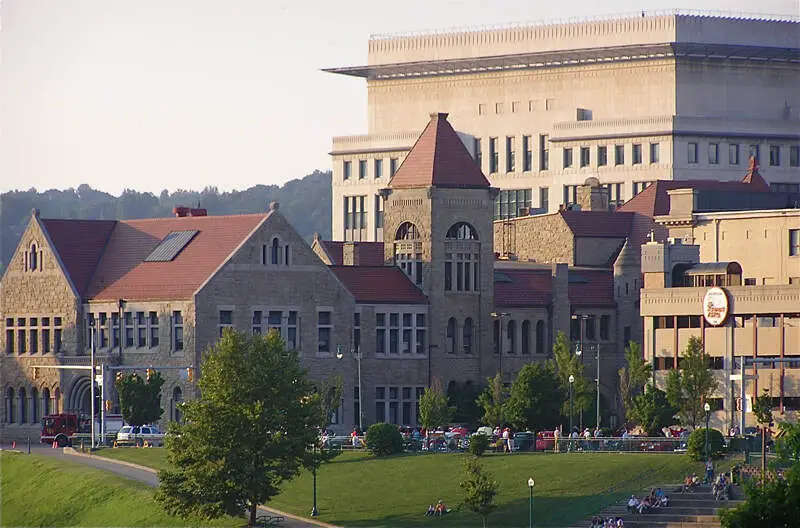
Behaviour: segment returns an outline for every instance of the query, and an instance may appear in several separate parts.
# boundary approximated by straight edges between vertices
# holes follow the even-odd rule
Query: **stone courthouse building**
[[[126,367],[181,367],[200,364],[201,354],[227,326],[255,334],[278,330],[316,380],[340,374],[345,382],[344,399],[333,420],[339,430],[383,420],[406,425],[418,424],[418,398],[431,379],[480,384],[500,371],[508,382],[524,363],[549,359],[555,332],[563,331],[587,343],[587,351],[602,349],[601,389],[613,403],[622,341],[640,319],[620,322],[620,294],[632,292],[639,271],[628,274],[613,264],[637,253],[625,250],[636,215],[600,212],[602,222],[618,219],[608,238],[598,242],[587,221],[563,211],[564,235],[536,254],[537,241],[499,249],[493,211],[496,194],[443,114],[433,114],[404,162],[384,189],[386,242],[376,243],[330,242],[316,238],[310,247],[291,227],[273,203],[265,213],[214,217],[199,209],[175,208],[175,217],[118,221],[41,219],[35,210],[0,284],[3,434],[8,437],[38,434],[37,421],[48,412],[89,409],[90,381],[83,370],[31,369],[32,365],[88,365],[90,346],[90,322],[94,321],[98,363]],[[162,396],[165,421],[177,418],[175,403],[196,393],[183,368],[162,370],[166,380]],[[590,257],[583,247],[603,247],[604,259]],[[599,197],[591,181],[581,193],[586,199]],[[595,357],[587,352],[586,363],[591,370]],[[572,256],[561,247],[577,249]]]

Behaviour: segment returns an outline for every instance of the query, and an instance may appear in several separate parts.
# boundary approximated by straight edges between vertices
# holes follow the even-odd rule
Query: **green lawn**
[[[583,453],[568,454],[516,453],[512,455],[492,454],[483,457],[484,466],[499,483],[498,508],[489,520],[490,526],[527,526],[529,501],[528,478],[535,478],[535,518],[537,526],[562,527],[572,525],[627,495],[653,485],[679,482],[687,472],[702,473],[702,464],[689,461],[685,455],[661,454]],[[479,518],[470,512],[457,512],[441,518],[425,518],[423,514],[429,504],[442,498],[451,508],[461,501],[462,454],[419,454],[377,459],[365,454],[347,452],[319,470],[318,477],[318,504],[320,520],[348,527],[481,526]],[[285,485],[283,493],[270,502],[268,506],[307,517],[312,507],[312,479],[310,474],[304,473]],[[166,467],[164,449],[127,449],[103,450],[99,454],[154,467]]]
[[[226,518],[215,522],[205,522],[194,519],[187,521],[167,515],[153,499],[153,489],[141,483],[121,478],[103,471],[83,466],[78,463],[36,455],[7,452],[0,452],[0,486],[2,490],[2,507],[0,521],[1,526],[241,526],[246,524],[243,519]]]
[[[92,454],[137,464],[159,470],[167,469],[170,467],[166,459],[167,451],[163,448],[146,448],[123,447],[119,448],[101,448],[92,453]]]

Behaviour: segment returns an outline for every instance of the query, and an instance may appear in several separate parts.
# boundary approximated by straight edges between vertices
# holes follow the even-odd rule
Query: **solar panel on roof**
[[[150,254],[145,258],[145,262],[168,262],[173,260],[188,244],[199,231],[197,230],[187,230],[185,231],[178,231],[170,232]]]

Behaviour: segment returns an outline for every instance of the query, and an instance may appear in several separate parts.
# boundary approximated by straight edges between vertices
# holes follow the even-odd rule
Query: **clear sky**
[[[294,0],[0,0],[2,61],[0,72],[0,191],[76,187],[82,183],[116,194],[125,188],[156,192],[165,189],[201,189],[209,184],[227,190],[259,184],[279,184],[318,169],[328,169],[331,136],[366,133],[366,93],[364,80],[323,73],[320,68],[365,64],[369,34],[633,12],[681,7],[658,0],[602,2],[595,0],[562,0],[554,3],[535,0]],[[695,0],[692,9],[798,15],[800,0]]]

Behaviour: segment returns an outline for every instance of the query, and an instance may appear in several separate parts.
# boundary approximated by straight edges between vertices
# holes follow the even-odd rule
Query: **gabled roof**
[[[634,216],[633,213],[623,212],[601,211],[560,211],[559,213],[562,217],[572,232],[575,237],[589,237],[620,238],[627,237],[630,233]]]
[[[118,221],[112,220],[81,220],[59,219],[42,219],[41,223],[54,247],[70,279],[75,286],[80,297],[85,297],[92,277],[111,233]]]
[[[417,286],[413,284],[403,271],[393,266],[365,266],[330,266],[330,268],[340,281],[350,292],[354,297],[357,303],[368,304],[423,304],[427,302],[427,298]]]
[[[384,246],[384,242],[356,242],[359,254],[359,266],[383,266],[385,261]],[[343,249],[346,242],[336,241],[325,241],[320,239],[318,242],[330,259],[333,265],[339,266],[343,265]]]
[[[582,268],[570,268],[568,278],[568,295],[571,307],[611,307],[615,305],[613,271]]]
[[[490,184],[448,121],[446,113],[433,113],[427,125],[389,183],[389,188],[408,188],[433,186],[451,188],[489,188]]]
[[[758,164],[754,156],[751,156],[750,159],[748,169],[746,174],[741,183],[752,185],[754,190],[760,190],[764,192],[770,191],[770,187],[760,174]]]
[[[88,298],[95,300],[155,300],[188,299],[207,281],[234,251],[270,213],[244,215],[177,217],[118,221],[113,230],[88,288]],[[144,261],[170,232],[196,230],[199,231],[173,260],[161,262]]]
[[[761,177],[756,168],[755,173],[745,176],[745,181],[691,180],[657,180],[617,209],[618,212],[635,212],[651,218],[669,214],[670,202],[667,191],[677,189],[715,190],[730,192],[746,192],[755,193],[770,192],[769,186]]]
[[[494,301],[496,306],[505,307],[521,307],[546,306],[551,302],[552,294],[552,271],[546,268],[534,269],[524,269],[502,268],[494,270]]]

